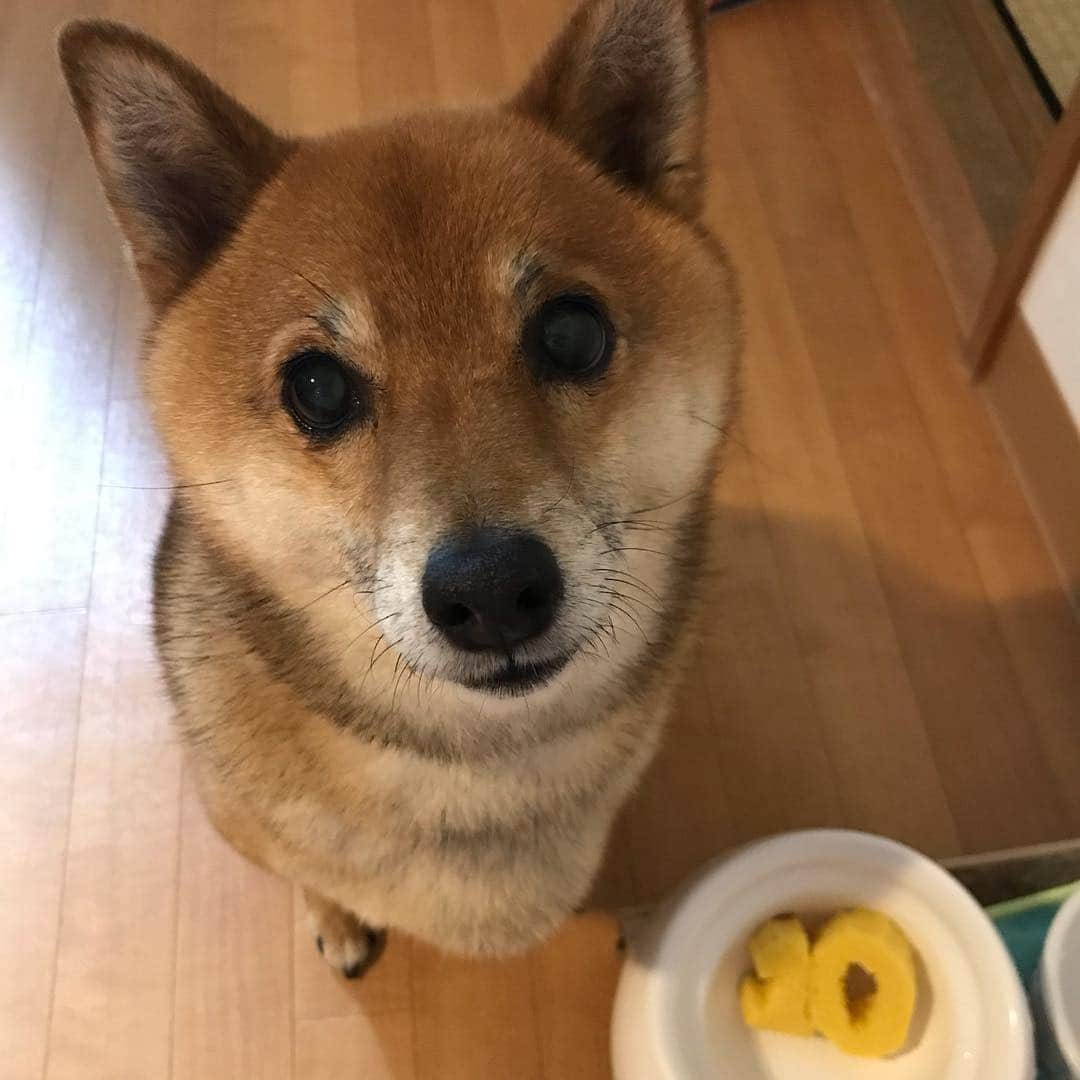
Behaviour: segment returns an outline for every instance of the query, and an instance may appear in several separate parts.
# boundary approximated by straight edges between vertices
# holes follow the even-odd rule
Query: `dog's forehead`
[[[566,283],[589,281],[589,270],[622,272],[633,263],[634,203],[558,140],[525,121],[497,112],[457,115],[438,114],[339,134],[302,146],[276,183],[258,231],[268,231],[270,244],[329,291],[359,295],[384,334],[406,333],[428,315],[443,320],[459,311],[474,321],[495,318],[546,269]]]
[[[319,248],[305,253],[316,257],[332,276],[353,280],[367,291],[372,305],[393,315],[399,298],[408,295],[414,307],[420,293],[429,305],[443,298],[478,301],[494,287],[512,288],[517,277],[528,272],[529,225],[539,217],[545,193],[541,176],[522,159],[518,133],[501,124],[445,120],[408,123],[342,134],[304,149],[282,180],[281,198],[295,204],[281,219],[299,244]]]

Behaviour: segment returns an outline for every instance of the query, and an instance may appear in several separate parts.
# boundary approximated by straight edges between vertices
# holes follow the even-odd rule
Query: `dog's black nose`
[[[422,602],[430,621],[456,645],[467,650],[505,649],[539,635],[550,626],[563,592],[562,575],[552,550],[535,535],[481,527],[441,543],[430,553],[422,580]]]

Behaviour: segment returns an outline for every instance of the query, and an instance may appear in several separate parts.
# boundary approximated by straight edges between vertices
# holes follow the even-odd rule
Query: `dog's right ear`
[[[145,35],[120,24],[92,20],[69,23],[61,32],[58,44],[61,65],[107,197],[129,245],[146,294],[156,309],[165,307],[207,263],[239,223],[257,192],[288,157],[295,144],[278,136],[184,59]]]
[[[635,190],[690,220],[701,214],[704,192],[703,152],[706,90],[703,0],[583,0],[510,107],[559,135],[623,186]]]

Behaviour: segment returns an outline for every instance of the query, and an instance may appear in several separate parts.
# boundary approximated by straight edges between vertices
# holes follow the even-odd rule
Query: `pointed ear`
[[[585,0],[510,106],[560,135],[612,176],[688,219],[700,215],[703,197],[703,140],[705,101],[704,38],[704,0]]]
[[[118,24],[94,20],[69,23],[61,32],[58,44],[60,61],[106,195],[128,243],[148,298],[159,309],[167,305],[206,264],[240,222],[258,190],[282,164],[294,145],[274,133],[185,60],[145,35]]]

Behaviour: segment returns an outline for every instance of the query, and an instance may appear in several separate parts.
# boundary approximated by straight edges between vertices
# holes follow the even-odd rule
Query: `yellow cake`
[[[867,909],[856,909],[835,914],[822,928],[812,946],[799,918],[782,915],[761,925],[748,944],[755,972],[744,977],[739,989],[740,1008],[746,1023],[752,1027],[806,1036],[819,1032],[848,1054],[880,1058],[901,1050],[907,1038],[916,1001],[916,973],[913,949],[900,928],[889,917]]]
[[[858,1056],[881,1057],[898,1052],[906,1041],[916,1002],[916,970],[913,949],[900,928],[885,915],[866,909],[856,909],[835,915],[823,928],[813,947],[811,957],[809,1015],[814,1027],[844,1051]],[[866,992],[852,999],[849,990],[853,975],[860,969]]]
[[[749,948],[755,972],[745,977],[740,986],[740,1004],[744,1018],[751,1027],[778,1031],[796,1035],[812,1035],[813,1031],[808,1012],[810,965],[809,939],[801,922],[793,916],[782,916],[770,920],[761,926],[750,939]]]

